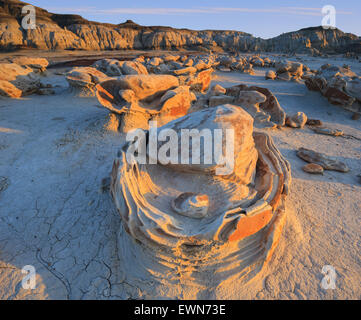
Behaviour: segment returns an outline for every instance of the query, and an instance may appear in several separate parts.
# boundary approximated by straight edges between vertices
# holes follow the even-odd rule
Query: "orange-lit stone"
[[[265,211],[250,217],[244,216],[242,216],[239,220],[237,224],[237,227],[233,234],[229,237],[229,241],[236,241],[240,240],[257,232],[267,225],[270,221],[272,218],[272,212],[271,210],[267,210]]]

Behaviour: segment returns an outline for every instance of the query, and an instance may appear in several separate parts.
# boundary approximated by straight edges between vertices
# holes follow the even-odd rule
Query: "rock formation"
[[[295,52],[317,54],[324,52],[361,53],[361,42],[358,36],[338,30],[325,30],[321,27],[306,28],[295,32],[286,33],[274,38],[266,40],[254,37],[250,34],[238,31],[216,30],[206,30],[198,31],[155,26],[151,27],[141,26],[131,21],[116,25],[89,21],[78,15],[54,14],[36,6],[37,28],[33,30],[22,30],[21,25],[22,15],[21,10],[26,3],[16,0],[0,0],[0,47],[7,50],[17,48],[36,48],[48,50],[66,49],[101,50],[140,49],[144,50],[153,49],[172,49],[179,48],[207,51],[211,50],[242,51]],[[262,66],[261,59],[254,59],[255,64]]]
[[[255,121],[255,126],[259,128],[270,128],[281,127],[285,125],[286,114],[280,105],[276,97],[271,92],[269,89],[255,86],[247,86],[242,84],[227,88],[226,95],[229,96],[234,97],[233,103],[242,107],[254,117]]]
[[[100,103],[112,112],[118,115],[120,126],[120,131],[125,132],[138,128],[145,129],[149,128],[148,124],[151,120],[156,121],[159,126],[186,114],[191,106],[192,102],[197,99],[188,86],[179,85],[179,81],[175,76],[169,75],[130,75],[120,77],[116,80],[112,80],[106,81],[98,85],[96,95]]]
[[[324,169],[327,170],[332,170],[346,173],[350,170],[347,166],[347,165],[336,159],[315,151],[303,148],[300,148],[297,153],[297,156],[306,161],[307,162],[319,165]]]
[[[67,73],[66,78],[72,91],[80,96],[93,96],[95,93],[95,89],[96,85],[107,80],[112,79],[97,69],[90,67],[76,67]]]
[[[327,98],[330,103],[341,106],[351,111],[357,112],[361,112],[361,77],[360,77],[348,68],[330,65],[330,63],[322,66],[317,72],[317,74],[305,80],[305,84],[310,91],[318,91]]]
[[[0,63],[0,95],[12,98],[18,98],[35,93],[43,94],[44,86],[41,81],[40,76],[48,64],[47,59],[33,58],[23,58],[18,58],[10,59],[14,62],[8,63]]]
[[[303,128],[305,125],[307,121],[307,117],[305,113],[301,112],[298,112],[298,113],[291,115],[287,115],[286,120],[286,125],[293,128]]]
[[[121,61],[114,59],[103,59],[93,63],[93,67],[101,71],[107,75],[110,76],[133,75],[131,74],[148,74],[148,71],[142,63],[138,61]]]
[[[190,114],[170,122],[134,142],[130,142],[123,147],[114,163],[111,176],[111,193],[115,204],[121,216],[126,234],[121,231],[119,235],[119,255],[129,264],[124,266],[139,276],[146,273],[151,275],[154,280],[153,290],[162,285],[167,287],[180,284],[184,286],[202,285],[206,290],[216,286],[224,280],[236,274],[246,281],[256,275],[270,258],[278,241],[285,219],[284,201],[289,191],[291,177],[289,164],[274,146],[271,138],[267,134],[253,132],[253,118],[239,107],[230,105],[223,105]],[[231,168],[217,161],[215,156],[206,163],[207,151],[205,144],[198,143],[192,139],[192,145],[183,145],[182,130],[209,130],[214,134],[219,129],[222,133],[222,153],[226,144],[227,130],[234,130],[233,148],[234,154],[226,158],[234,161],[234,170],[222,170]],[[153,144],[154,134],[159,137],[170,130],[174,132],[176,141],[171,143],[171,148],[180,147],[168,158],[165,151],[170,143],[160,140],[155,143],[157,152],[150,151],[150,144]],[[183,161],[184,150],[189,151],[188,163]],[[144,145],[144,153],[137,150],[140,145]],[[197,162],[197,153],[201,154],[201,162]],[[137,265],[131,264],[131,259],[137,259]]]
[[[283,62],[276,63],[276,79],[281,80],[288,81],[292,80],[294,81],[298,81],[302,78],[303,74],[303,64],[296,62],[285,61]]]
[[[323,167],[317,164],[313,163],[310,163],[302,167],[303,171],[304,171],[311,174],[323,174],[324,170]]]

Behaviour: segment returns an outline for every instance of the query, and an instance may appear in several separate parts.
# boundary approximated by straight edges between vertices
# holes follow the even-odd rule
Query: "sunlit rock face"
[[[96,95],[100,104],[118,116],[120,124],[119,131],[126,132],[139,128],[148,130],[149,126],[149,121],[157,121],[157,126],[161,126],[173,120],[186,115],[192,103],[196,98],[194,94],[190,92],[190,86],[180,86],[177,77],[170,75],[131,75],[119,77],[117,80],[106,81],[98,85]]]
[[[40,80],[40,76],[46,69],[48,65],[48,60],[41,58],[20,57],[16,58],[10,59],[12,63],[0,63],[0,96],[3,96],[13,98],[18,98],[32,94],[37,93],[41,94],[41,90],[43,89],[43,85]]]
[[[66,78],[67,82],[69,83],[69,87],[71,91],[77,95],[82,96],[95,96],[95,91],[96,85],[107,80],[111,79],[110,77],[98,70],[92,67],[75,67],[67,73]]]
[[[305,84],[310,91],[319,91],[322,95],[326,97],[331,104],[339,105],[348,110],[357,112],[361,112],[361,77],[352,71],[347,66],[341,67],[329,64],[325,64],[318,70],[316,75],[306,78]]]
[[[151,297],[163,295],[180,285],[185,290],[196,285],[206,290],[213,288],[233,275],[247,281],[255,276],[269,259],[278,241],[285,217],[284,202],[290,187],[290,166],[275,147],[268,134],[253,131],[253,118],[239,106],[223,105],[189,114],[148,132],[136,142],[130,142],[123,147],[114,163],[111,178],[111,194],[121,217],[126,232],[120,231],[118,246],[122,266],[134,276],[134,281],[142,292],[150,291],[149,284],[138,282],[135,277],[152,279],[152,291],[147,293]],[[221,147],[213,147],[225,155],[223,162],[213,155],[209,163],[205,163],[206,153],[206,140],[192,140],[191,144],[185,145],[190,155],[189,164],[180,162],[185,151],[182,147],[182,132],[187,129],[197,129],[201,132],[211,131],[215,142],[216,132],[221,133]],[[168,142],[160,138],[154,143],[154,136],[160,137],[167,130],[176,132]],[[193,147],[200,155],[201,163],[194,163]],[[232,152],[228,153],[230,146],[227,139],[231,139]],[[170,155],[164,150],[177,150]],[[157,154],[150,147],[156,145]],[[141,145],[146,152],[138,152]],[[136,150],[137,157],[129,157]],[[229,132],[233,132],[234,136],[230,138]]]

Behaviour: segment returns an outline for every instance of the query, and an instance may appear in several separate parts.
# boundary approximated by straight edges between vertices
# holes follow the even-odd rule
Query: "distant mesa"
[[[21,27],[22,15],[21,10],[27,3],[11,0],[0,0],[0,50],[11,50],[19,48],[33,48],[47,50],[148,50],[164,49],[166,50],[183,49],[210,51],[272,52],[293,53],[305,53],[316,55],[323,53],[361,53],[361,41],[359,36],[349,33],[345,33],[338,29],[326,30],[319,26],[306,28],[293,32],[288,32],[274,38],[268,39],[257,38],[245,32],[230,30],[199,30],[177,29],[164,26],[142,26],[131,20],[127,20],[123,23],[117,24],[102,23],[93,21],[88,21],[79,15],[67,14],[54,14],[36,6],[37,28],[34,30],[25,30]]]

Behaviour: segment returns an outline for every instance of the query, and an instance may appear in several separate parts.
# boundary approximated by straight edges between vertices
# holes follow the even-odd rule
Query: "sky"
[[[55,13],[61,13],[78,14],[89,20],[116,24],[124,22],[129,19],[139,24],[148,26],[155,25],[169,26],[177,28],[185,28],[197,30],[211,29],[232,30],[244,31],[263,38],[270,38],[286,32],[298,30],[302,28],[321,25],[323,17],[320,9],[326,5],[333,5],[336,10],[336,27],[345,32],[351,32],[361,36],[361,22],[359,16],[361,9],[361,0],[355,0],[291,0],[287,1],[281,0],[254,0],[250,1],[230,0],[180,0],[176,1],[166,0],[64,0],[23,0],[29,3]]]

